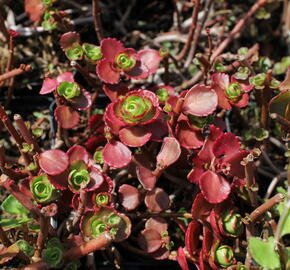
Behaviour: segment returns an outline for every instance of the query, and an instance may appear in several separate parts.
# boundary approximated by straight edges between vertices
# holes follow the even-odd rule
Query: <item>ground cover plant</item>
[[[16,6],[8,1],[0,2],[0,101],[0,191],[1,201],[0,224],[0,269],[100,269],[125,269],[135,267],[182,269],[290,269],[290,161],[289,156],[290,102],[289,9],[288,1],[261,0],[253,1],[174,0],[170,1],[84,1],[25,0]]]

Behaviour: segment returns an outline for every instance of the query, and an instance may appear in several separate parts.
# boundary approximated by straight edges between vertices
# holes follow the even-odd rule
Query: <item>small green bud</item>
[[[162,101],[166,101],[168,99],[169,95],[169,94],[166,88],[161,88],[157,90],[156,93],[158,97],[159,100]]]
[[[49,6],[53,4],[53,0],[42,0],[42,2],[45,6]]]
[[[85,169],[81,169],[79,170],[75,169],[71,171],[69,175],[69,185],[74,189],[78,191],[80,188],[84,188],[89,182],[90,180],[90,176],[89,172]]]
[[[119,69],[124,70],[130,70],[135,66],[136,62],[136,60],[123,53],[121,54],[119,54],[116,58],[116,64]]]
[[[172,112],[172,106],[169,104],[167,102],[163,108],[164,112],[168,112],[166,113]]]
[[[234,75],[237,80],[246,80],[249,76],[251,73],[250,69],[247,67],[239,67],[237,72]]]
[[[233,264],[234,260],[234,253],[231,247],[226,245],[221,245],[216,251],[215,257],[216,259],[216,263],[217,263],[222,267],[228,267]]]
[[[62,96],[67,99],[72,99],[79,96],[81,92],[80,88],[78,84],[73,82],[63,82],[57,87],[57,91],[60,96]]]
[[[58,247],[63,250],[63,247],[61,243],[59,238],[55,237],[53,237],[46,242],[46,246],[47,248],[56,246],[57,247]]]
[[[99,150],[95,151],[95,152],[93,156],[93,159],[97,162],[95,163],[102,164],[104,163],[102,152],[102,150]]]
[[[236,213],[227,212],[223,217],[222,219],[225,232],[235,237],[240,235],[241,234],[243,230],[243,226],[242,219],[241,215]]]
[[[23,240],[18,240],[16,243],[18,247],[26,256],[31,257],[34,255],[34,251],[35,251],[34,249],[27,241]]]
[[[27,166],[27,170],[32,171],[34,171],[38,169],[38,167],[36,163],[34,162],[32,162]]]
[[[116,214],[112,214],[108,216],[106,220],[106,223],[109,225],[107,226],[113,227],[117,227],[120,223],[122,220],[120,216]]]
[[[223,72],[227,70],[225,69],[227,69],[225,65],[221,64],[223,63],[219,61],[216,61],[214,65],[214,69],[218,72]]]
[[[63,250],[56,246],[49,246],[49,247],[43,250],[42,255],[43,261],[47,263],[49,266],[54,267],[61,267],[61,266],[63,263]]]
[[[26,143],[23,143],[22,146],[22,151],[25,153],[31,152],[33,149],[33,145],[30,145]]]
[[[243,93],[241,85],[237,82],[234,82],[230,84],[230,86],[226,88],[225,93],[228,99],[229,99],[233,102],[238,102],[238,101]]]
[[[72,47],[66,50],[65,53],[69,60],[74,61],[81,60],[83,56],[84,52],[80,44],[76,43],[72,45]]]
[[[265,87],[266,75],[265,73],[260,73],[262,74],[259,74],[255,76],[250,78],[250,84],[251,84],[257,89],[263,89]]]
[[[189,122],[190,124],[193,128],[197,128],[199,129],[204,128],[204,127],[212,122],[214,118],[212,115],[207,116],[203,117],[200,117],[192,115],[188,115]]]
[[[159,49],[159,55],[164,58],[165,56],[166,58],[169,54],[169,50],[166,48],[163,47]]]
[[[267,19],[271,18],[271,13],[266,10],[265,7],[261,7],[256,11],[255,16],[258,19]]]
[[[104,193],[100,193],[96,195],[95,199],[95,203],[99,206],[103,206],[108,204],[110,200],[110,198],[108,194]]]
[[[240,47],[242,48],[238,49],[238,53],[239,55],[243,55],[243,56],[247,54],[249,50],[247,47]]]
[[[82,46],[82,48],[86,57],[90,60],[95,61],[97,61],[101,59],[102,58],[102,54],[100,48],[101,47],[92,44],[86,43],[85,42]]]
[[[42,128],[36,128],[32,129],[32,131],[33,135],[37,137],[41,137],[43,134],[44,133]]]
[[[92,233],[92,235],[95,239],[96,238],[102,233],[106,230],[107,227],[105,223],[97,217],[96,218],[95,216],[90,219],[90,225]]]
[[[279,88],[280,84],[280,81],[279,81],[274,78],[272,78],[269,84],[269,87],[273,89],[275,89]]]

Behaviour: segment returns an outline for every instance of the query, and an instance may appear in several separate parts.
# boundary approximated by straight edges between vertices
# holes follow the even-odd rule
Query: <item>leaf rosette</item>
[[[138,90],[131,92],[123,98],[119,99],[114,105],[114,109],[115,115],[127,125],[135,125],[140,124],[142,125],[147,124],[155,120],[158,116],[160,111],[158,109],[159,104],[157,96],[153,93],[147,90]]]
[[[30,186],[31,193],[33,194],[35,200],[40,203],[48,203],[54,200],[58,197],[59,193],[57,189],[52,185],[45,174],[36,177],[31,181]]]

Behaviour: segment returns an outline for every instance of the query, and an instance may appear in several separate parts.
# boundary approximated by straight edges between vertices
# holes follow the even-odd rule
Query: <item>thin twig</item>
[[[137,213],[126,213],[127,216],[131,218],[144,218],[157,217],[174,218],[179,217],[192,218],[192,217],[191,213],[171,213],[173,212],[166,213],[168,212],[160,213],[141,213],[135,212]]]
[[[104,37],[101,21],[100,14],[101,16],[101,11],[99,3],[99,0],[92,0],[92,9],[94,21],[95,30],[100,44],[101,41]]]
[[[249,18],[261,7],[266,4],[268,0],[258,0],[245,15],[240,20],[235,26],[232,30],[229,35],[218,47],[214,52],[212,56],[212,60],[213,60],[224,51],[226,47],[230,44],[237,34],[238,34],[243,30],[247,23]]]
[[[279,123],[288,131],[290,130],[290,121],[276,113],[271,113],[270,116],[273,120],[275,120]]]
[[[186,43],[182,49],[182,50],[179,55],[176,56],[176,59],[179,61],[184,58],[188,51],[192,42],[193,37],[195,32],[197,23],[198,15],[200,7],[200,0],[196,0],[195,3],[195,5],[192,14],[192,21],[190,29]],[[175,3],[175,0],[174,1]]]
[[[11,78],[19,75],[26,72],[30,71],[31,67],[30,65],[21,64],[19,67],[20,68],[16,68],[8,72],[1,75],[0,76],[0,82],[4,81]]]

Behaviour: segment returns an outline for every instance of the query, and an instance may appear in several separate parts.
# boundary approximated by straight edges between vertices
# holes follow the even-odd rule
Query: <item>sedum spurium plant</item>
[[[290,234],[289,175],[287,185],[280,184],[275,195],[269,198],[278,180],[270,185],[263,199],[265,191],[257,190],[262,181],[256,170],[263,161],[280,173],[276,178],[285,178],[285,173],[275,167],[269,156],[269,136],[279,136],[289,140],[290,102],[289,68],[283,83],[278,82],[272,75],[270,59],[258,56],[258,48],[250,49],[242,48],[229,61],[217,44],[213,52],[210,30],[206,31],[209,36],[209,48],[195,56],[202,77],[187,86],[177,86],[172,78],[159,83],[148,83],[163,69],[168,73],[169,59],[184,59],[183,53],[174,56],[172,52],[164,48],[135,50],[116,38],[100,38],[98,45],[82,41],[79,33],[66,26],[66,15],[53,7],[55,1],[41,1],[41,8],[35,15],[32,8],[27,8],[29,14],[42,19],[42,25],[46,30],[69,29],[60,35],[58,45],[72,69],[51,72],[44,77],[39,94],[53,96],[52,117],[49,127],[53,129],[53,120],[58,125],[53,144],[46,143],[42,133],[37,140],[33,123],[25,123],[20,115],[14,115],[15,126],[4,108],[0,107],[1,122],[12,138],[12,145],[19,148],[20,158],[11,165],[8,150],[5,155],[4,143],[0,145],[1,185],[5,191],[5,198],[1,204],[0,237],[2,244],[0,252],[0,264],[19,263],[20,269],[76,269],[82,266],[79,259],[97,250],[106,251],[117,266],[123,249],[151,259],[177,261],[183,270],[188,270],[191,266],[200,269],[289,269],[290,259],[289,245],[285,238]],[[235,119],[246,119],[252,124],[251,117],[256,119],[262,136],[250,132],[247,140],[242,137]],[[105,105],[98,108],[96,102],[103,94]],[[197,19],[200,1],[196,1],[193,11]],[[270,117],[275,119],[275,131],[271,130],[269,123]],[[266,1],[259,0],[253,8],[262,7]],[[273,74],[279,74],[282,68],[276,65]],[[289,157],[289,145],[281,146]],[[246,20],[242,20],[238,27],[244,24]],[[287,59],[279,63],[285,65]]]

